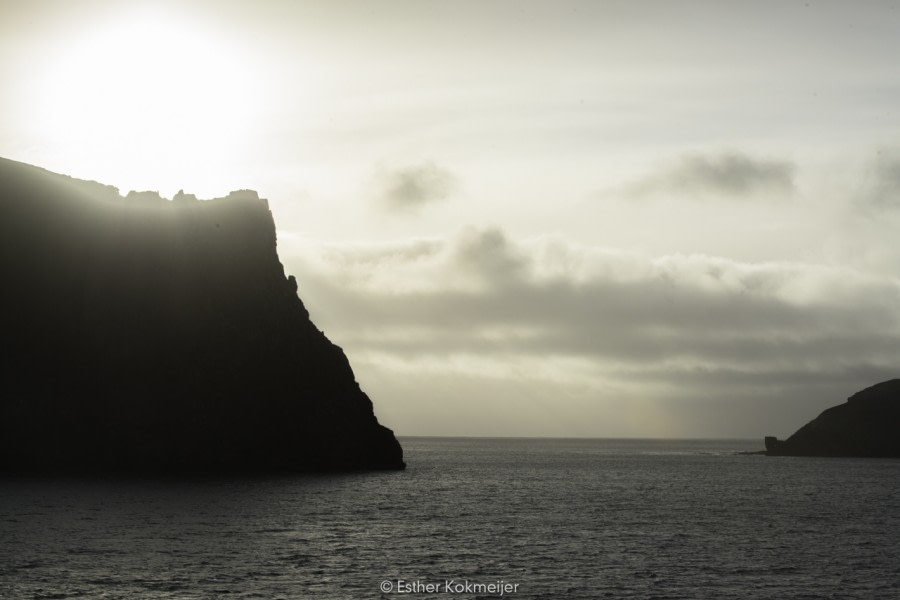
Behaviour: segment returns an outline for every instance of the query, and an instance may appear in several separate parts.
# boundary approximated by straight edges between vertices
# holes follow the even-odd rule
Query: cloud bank
[[[622,424],[623,415],[641,405],[641,423],[660,421],[654,433],[666,435],[754,435],[741,427],[776,428],[783,418],[809,418],[809,405],[826,406],[843,400],[839,395],[897,375],[900,344],[900,282],[872,277],[851,270],[794,263],[746,263],[700,255],[675,255],[652,258],[545,237],[516,241],[499,229],[465,229],[454,237],[381,244],[308,247],[302,253],[301,294],[325,330],[381,380],[422,380],[422,390],[431,390],[430,380],[466,389],[467,398],[513,411],[525,397],[549,413],[543,418],[549,429],[567,419],[566,406],[577,407],[583,418],[577,430],[588,436],[632,431]],[[742,405],[709,425],[700,418],[734,402]],[[678,413],[686,404],[695,408],[694,419]],[[742,409],[749,417],[745,423],[732,422]],[[487,421],[484,434],[500,434]]]

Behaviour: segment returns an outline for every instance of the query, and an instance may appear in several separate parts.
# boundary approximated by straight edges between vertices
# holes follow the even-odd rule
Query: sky
[[[343,348],[380,421],[402,435],[757,438],[788,435],[822,410],[879,381],[900,376],[900,66],[900,3],[890,2],[565,1],[181,1],[37,0],[0,5],[0,156],[86,179],[171,196],[181,189],[207,199],[248,187],[268,198],[277,224],[279,255],[318,327]]]

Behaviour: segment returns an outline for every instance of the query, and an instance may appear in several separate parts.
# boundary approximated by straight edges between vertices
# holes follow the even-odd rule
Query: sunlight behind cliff
[[[157,189],[160,184],[182,187],[188,179],[192,189],[208,195],[218,192],[222,182],[221,166],[239,158],[236,153],[247,146],[258,122],[264,96],[249,56],[239,46],[205,24],[194,22],[186,15],[158,9],[118,11],[77,31],[57,44],[38,68],[37,100],[29,109],[34,127],[74,172],[100,169],[102,175],[114,176],[117,183],[134,188]]]

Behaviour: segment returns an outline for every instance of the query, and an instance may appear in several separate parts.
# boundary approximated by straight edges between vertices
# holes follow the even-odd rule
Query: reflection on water
[[[479,592],[449,592],[441,585],[450,579],[485,584],[500,581],[518,584],[514,598],[615,598],[632,597],[737,598],[810,597],[874,598],[900,595],[900,460],[780,458],[735,454],[761,448],[759,441],[402,439],[409,465],[407,471],[249,479],[154,480],[13,479],[0,483],[0,598],[126,597],[131,598],[379,598],[386,582],[393,587],[384,597],[475,598]],[[409,593],[397,593],[400,581],[420,585]]]

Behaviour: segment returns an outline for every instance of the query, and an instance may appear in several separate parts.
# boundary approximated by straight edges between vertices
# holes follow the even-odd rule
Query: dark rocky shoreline
[[[4,291],[2,323],[7,360],[3,362],[0,407],[0,468],[4,471],[216,472],[321,471],[403,468],[402,449],[391,431],[378,423],[370,399],[359,387],[344,352],[315,327],[297,293],[297,281],[286,276],[277,254],[275,225],[267,202],[248,190],[205,202],[180,192],[171,202],[153,191],[122,196],[113,187],[75,179],[0,158],[0,277]]]
[[[766,455],[773,456],[890,457],[900,458],[900,379],[894,379],[874,385],[851,396],[846,403],[829,408],[801,428],[786,440],[780,440],[771,436],[765,437]]]

